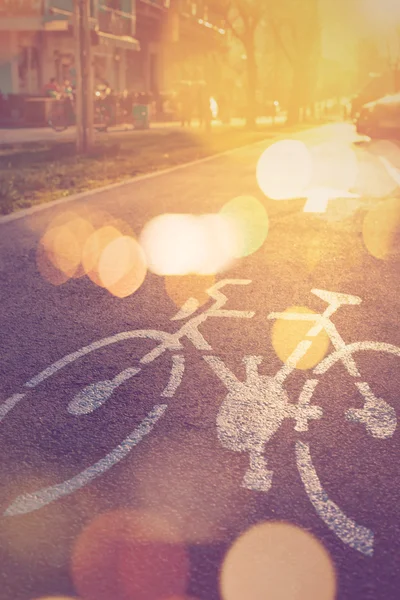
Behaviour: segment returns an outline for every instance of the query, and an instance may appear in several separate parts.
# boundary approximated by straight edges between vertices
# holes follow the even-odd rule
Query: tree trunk
[[[251,38],[246,40],[245,46],[247,58],[247,120],[247,127],[253,129],[256,125],[257,110],[256,101],[257,77],[257,69],[255,53],[254,38],[254,34]]]
[[[292,87],[289,101],[287,119],[288,124],[296,124],[300,122],[300,115],[303,102],[302,98],[303,94],[303,87],[304,83],[303,78],[303,73],[299,64],[294,65],[292,83]]]
[[[292,87],[288,110],[288,116],[287,120],[289,124],[296,124],[305,119],[307,115],[307,110],[310,104],[310,72],[308,64],[303,61],[297,61],[293,66],[293,72]]]

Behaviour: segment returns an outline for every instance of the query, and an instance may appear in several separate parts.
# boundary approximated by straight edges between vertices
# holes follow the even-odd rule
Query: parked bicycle
[[[54,102],[50,112],[48,123],[51,128],[57,132],[62,132],[72,125],[76,123],[76,103],[74,90],[59,92],[52,94],[56,101]],[[110,121],[110,115],[106,99],[108,95],[103,92],[97,90],[95,94],[94,103],[94,126],[97,131],[107,131]]]

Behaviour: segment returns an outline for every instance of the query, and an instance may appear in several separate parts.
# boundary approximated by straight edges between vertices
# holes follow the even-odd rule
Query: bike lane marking
[[[271,489],[273,472],[267,469],[267,460],[264,455],[266,445],[279,429],[284,419],[291,418],[296,421],[294,429],[298,431],[308,431],[308,421],[323,418],[322,408],[311,404],[313,393],[318,383],[318,379],[308,379],[305,383],[297,404],[291,404],[283,383],[310,346],[310,340],[302,340],[275,376],[259,375],[258,368],[264,357],[247,355],[242,359],[246,366],[246,381],[240,381],[218,356],[202,356],[230,392],[221,405],[217,420],[218,437],[223,446],[237,452],[248,452],[250,465],[243,478],[242,486],[255,491],[267,492]],[[228,284],[247,285],[250,280],[223,280],[206,291],[216,302],[211,308],[189,320],[174,334],[150,330],[140,330],[122,333],[96,342],[64,357],[40,373],[25,385],[32,388],[51,376],[64,366],[93,350],[123,339],[146,337],[160,341],[159,345],[141,359],[140,363],[149,363],[166,350],[182,349],[180,339],[186,336],[198,350],[212,349],[197,328],[210,316],[250,318],[255,314],[248,311],[220,310],[228,299],[219,289]],[[329,499],[321,484],[311,459],[309,444],[298,441],[296,445],[296,461],[298,470],[306,492],[317,513],[329,528],[347,545],[368,556],[372,556],[374,535],[372,531],[347,517],[339,507]],[[4,514],[8,516],[30,512],[82,487],[123,459],[142,438],[150,432],[167,408],[167,404],[158,404],[125,440],[102,459],[69,480],[32,493],[19,496],[9,507]],[[320,290],[311,291],[330,304],[323,314],[306,315],[306,320],[316,321],[307,335],[314,338],[322,328],[326,330],[336,350],[314,367],[313,373],[321,375],[340,359],[351,376],[360,377],[352,354],[359,350],[374,350],[393,354],[400,357],[400,348],[390,344],[375,342],[360,342],[346,345],[329,317],[343,304],[360,304],[361,298]],[[349,409],[346,414],[347,419],[362,423],[373,437],[384,439],[392,436],[397,426],[396,411],[384,400],[376,398],[367,383],[359,381],[355,383],[364,399],[364,409]],[[141,369],[132,368],[124,370],[112,380],[90,385],[75,397],[77,414],[86,414],[97,408],[98,399],[90,397],[97,384],[100,395],[105,393],[109,397],[109,390],[137,374]],[[178,388],[184,374],[185,360],[183,355],[173,355],[170,379],[161,396],[172,397]],[[0,407],[0,421],[25,396],[27,392],[13,395]],[[303,313],[271,313],[268,318],[285,318],[305,320]]]
[[[28,513],[37,510],[62,497],[70,494],[83,487],[96,478],[104,473],[127,456],[134,446],[135,446],[147,435],[151,432],[157,422],[164,414],[167,408],[167,404],[158,404],[152,409],[138,427],[133,430],[129,436],[111,452],[91,466],[72,478],[59,484],[42,489],[36,492],[25,494],[18,496],[6,510],[3,516],[14,516]]]
[[[309,444],[298,441],[296,443],[296,461],[299,473],[307,494],[317,513],[328,527],[346,544],[363,554],[372,558],[374,550],[374,535],[371,530],[357,523],[345,515],[341,509],[330,499],[321,484],[311,459],[310,448]]]
[[[210,316],[245,318],[252,318],[255,313],[248,311],[220,310],[229,298],[220,290],[227,285],[249,285],[251,280],[224,279],[220,281],[207,290],[208,295],[215,301],[211,308],[186,323],[174,334],[156,330],[135,330],[121,333],[97,341],[75,352],[68,354],[45,369],[26,383],[25,387],[34,388],[72,362],[98,349],[117,342],[134,338],[149,338],[160,342],[155,348],[143,356],[140,362],[148,365],[167,350],[172,351],[183,348],[180,339],[186,336],[197,349],[212,349],[197,328]],[[105,457],[67,481],[32,493],[19,496],[4,513],[7,517],[36,510],[62,496],[72,493],[102,474],[126,456],[132,449],[154,426],[158,419],[162,417],[168,405],[156,405],[130,436]],[[87,386],[77,394],[69,404],[67,409],[70,414],[81,416],[88,414],[103,404],[112,394],[114,389],[137,374],[141,370],[133,367],[124,370],[112,380],[101,381]],[[184,355],[174,355],[169,381],[161,394],[164,397],[173,397],[183,378],[185,364]],[[28,392],[21,394],[15,394],[6,400],[0,407],[0,422],[6,415]],[[145,429],[150,421],[150,430]]]

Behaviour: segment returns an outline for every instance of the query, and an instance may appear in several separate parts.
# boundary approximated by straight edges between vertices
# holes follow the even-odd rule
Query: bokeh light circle
[[[364,218],[362,231],[364,244],[369,253],[375,258],[383,260],[388,260],[400,256],[400,198],[393,198],[379,203],[368,212]]]
[[[236,258],[244,257],[252,254],[258,250],[263,244],[267,238],[269,227],[269,221],[267,211],[261,202],[252,196],[241,196],[233,199],[223,206],[220,213],[226,220],[229,225],[228,230],[230,230],[233,238],[234,246],[233,251]]]
[[[184,275],[197,272],[201,265],[204,257],[204,250],[202,244],[202,236],[195,216],[183,214],[165,214],[152,219],[145,227],[141,235],[140,240],[146,256],[149,268],[154,273],[160,275]]]
[[[98,272],[101,283],[110,293],[119,298],[124,298],[132,294],[140,288],[146,276],[147,270],[144,252],[139,244],[134,238],[127,236],[120,236],[108,244],[101,254],[98,265]]]
[[[253,527],[243,534],[233,545],[226,555],[221,571],[220,582],[221,596],[225,600],[335,600],[336,580],[334,567],[326,550],[313,536],[301,529],[286,523],[263,523]]]
[[[359,173],[359,163],[355,152],[348,144],[331,141],[313,147],[310,152],[313,162],[313,168],[312,187],[321,187],[332,188],[339,190],[347,191],[353,188],[357,181]]]
[[[231,265],[234,258],[235,240],[234,233],[230,224],[225,218],[217,214],[198,215],[174,214],[165,214],[152,219],[144,228],[140,237],[140,241],[145,253],[149,269],[155,274],[164,276],[211,275],[224,271]]]
[[[79,537],[73,550],[71,566],[73,580],[78,593],[86,600],[125,600],[130,597],[139,600],[152,600],[185,595],[189,571],[189,560],[179,532],[171,521],[155,513],[132,510],[121,510],[103,514],[94,519],[83,531]]]
[[[236,255],[236,233],[227,219],[218,214],[208,214],[197,217],[197,225],[200,229],[199,237],[204,251],[199,265],[196,272],[200,275],[211,275],[222,272],[228,268],[232,263]]]
[[[317,335],[311,338],[306,338],[307,334],[315,324],[315,320],[303,320],[299,319],[288,320],[281,318],[275,321],[273,326],[271,339],[274,350],[277,356],[285,363],[295,350],[301,341],[307,339],[311,342],[311,346],[297,364],[296,368],[302,370],[310,369],[316,366],[325,356],[329,348],[330,340],[328,335],[324,329]],[[316,313],[306,307],[294,306],[284,311],[284,314],[296,313],[302,315],[312,315]]]
[[[270,198],[276,200],[283,200],[302,197],[312,178],[313,172],[313,162],[309,151],[303,142],[296,140],[281,140],[268,147],[263,153],[258,161],[256,173],[258,185],[265,195]]]
[[[84,272],[81,266],[82,254],[83,248],[87,240],[92,234],[94,230],[93,225],[86,219],[72,212],[67,212],[59,215],[50,223],[40,241],[37,250],[37,266],[39,271],[43,277],[55,285],[66,282],[69,278],[77,278],[83,276]]]
[[[106,225],[96,230],[88,239],[83,249],[82,258],[82,262],[83,268],[88,277],[95,283],[100,286],[104,286],[103,285],[98,273],[98,266],[100,258],[102,254],[108,245],[122,235],[118,229],[114,226]]]
[[[76,272],[79,265],[78,252],[79,250],[78,245],[73,235],[68,236],[64,236],[62,228],[56,227],[48,230],[41,239],[38,245],[36,256],[36,262],[38,270],[42,277],[54,285],[59,285],[64,283],[70,279]],[[61,245],[60,240],[67,238],[68,243],[66,252],[58,253]]]

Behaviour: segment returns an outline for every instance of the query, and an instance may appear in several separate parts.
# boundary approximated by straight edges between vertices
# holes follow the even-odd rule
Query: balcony
[[[33,31],[68,32],[73,23],[74,0],[0,0],[0,31]],[[136,0],[91,0],[90,5],[91,16],[90,25],[93,30],[97,30],[102,42],[128,49],[139,49],[139,44],[135,38],[136,28]],[[119,6],[123,11],[114,7]]]
[[[98,31],[101,43],[131,49],[139,50],[139,46],[137,41],[134,37],[136,32],[136,4],[135,0],[114,0],[110,7],[111,1],[103,0],[91,0],[90,5],[91,18],[90,23],[91,28]],[[73,0],[46,0],[48,10],[45,16],[45,29],[54,31],[57,30],[67,30],[72,23]],[[114,7],[119,6],[126,10],[120,10]]]
[[[47,2],[49,10],[50,9],[54,9],[54,12],[57,11],[68,13],[72,13],[73,11],[73,0],[50,0]]]
[[[191,0],[181,0],[180,7],[180,15],[182,20],[187,22],[189,26],[195,24],[205,30],[212,31],[214,36],[224,36],[226,32],[225,29],[226,24],[221,11],[215,10],[215,3],[209,1],[207,2],[195,2]]]
[[[168,9],[170,6],[170,1],[172,0],[139,0],[140,4],[152,6],[161,9]]]
[[[39,31],[42,27],[42,18],[44,10],[44,0],[19,0],[18,2],[15,0],[0,0],[0,31],[14,31],[18,30],[31,31]]]
[[[127,13],[119,10],[113,9],[105,5],[100,5],[98,9],[98,27],[100,32],[116,36],[125,37],[129,36],[132,37],[136,34],[136,15],[131,13]]]

